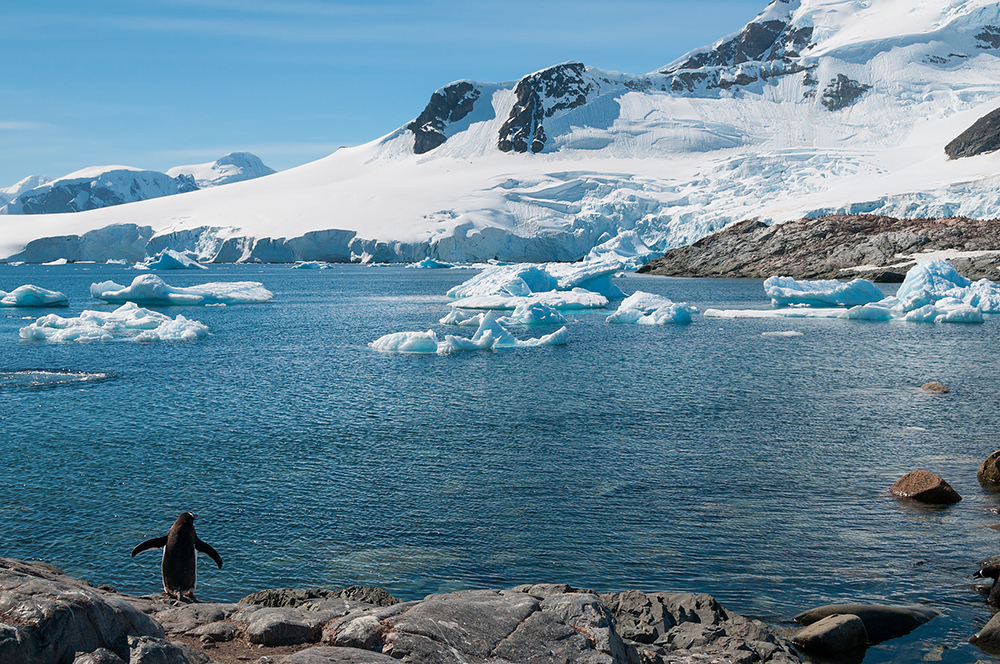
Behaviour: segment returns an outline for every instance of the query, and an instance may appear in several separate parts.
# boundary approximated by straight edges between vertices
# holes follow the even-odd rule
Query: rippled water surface
[[[833,601],[923,604],[944,614],[912,634],[869,650],[865,662],[971,662],[987,657],[965,642],[991,616],[971,577],[982,559],[1000,552],[998,499],[981,491],[975,477],[980,462],[998,447],[1000,318],[978,325],[879,323],[834,320],[706,319],[697,314],[690,325],[654,327],[605,324],[606,311],[570,313],[569,345],[435,356],[384,355],[366,346],[384,333],[435,328],[447,309],[444,293],[474,272],[345,266],[323,271],[292,270],[285,266],[218,266],[209,271],[161,273],[174,286],[226,280],[259,280],[277,296],[267,305],[163,309],[207,324],[212,336],[195,342],[57,344],[19,341],[18,329],[43,314],[76,315],[83,309],[112,309],[89,298],[89,284],[109,278],[127,284],[136,273],[116,265],[0,266],[0,290],[31,283],[68,294],[69,310],[0,309],[0,556],[44,559],[79,577],[132,593],[159,592],[159,555],[128,556],[135,543],[163,533],[182,510],[198,513],[198,534],[222,553],[223,571],[201,557],[199,597],[229,601],[266,587],[378,585],[405,599],[459,588],[506,587],[529,581],[563,582],[598,589],[709,591],[729,608],[790,630],[792,614]],[[760,282],[629,277],[616,280],[623,290],[657,292],[702,308],[767,307]],[[965,500],[944,510],[891,500],[885,491],[901,474],[921,467],[943,475]],[[932,379],[952,387],[948,395],[928,397],[917,388]],[[519,339],[551,332],[555,328],[511,329]]]

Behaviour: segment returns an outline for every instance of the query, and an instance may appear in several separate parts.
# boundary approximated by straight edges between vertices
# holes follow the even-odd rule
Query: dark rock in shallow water
[[[988,456],[981,465],[977,473],[977,479],[984,490],[996,493],[1000,492],[1000,450],[997,450]]]
[[[868,638],[869,643],[874,644],[905,635],[939,615],[937,611],[923,607],[900,607],[876,605],[844,604],[823,606],[800,613],[793,618],[797,623],[808,626],[831,615],[856,615],[863,621]]]
[[[927,504],[944,505],[956,503],[961,500],[961,496],[943,479],[935,474],[925,470],[917,470],[906,474],[894,483],[890,489],[890,493],[896,497],[913,500]]]
[[[834,614],[821,619],[805,627],[792,637],[792,642],[797,646],[809,651],[828,653],[837,653],[850,651],[868,646],[868,635],[863,621],[855,614]]]
[[[931,394],[945,394],[949,392],[949,388],[938,382],[932,381],[922,385],[921,388],[924,392]]]

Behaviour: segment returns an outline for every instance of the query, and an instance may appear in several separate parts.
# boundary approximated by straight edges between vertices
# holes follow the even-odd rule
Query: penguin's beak
[[[192,519],[198,518],[198,515],[196,514],[192,514]]]

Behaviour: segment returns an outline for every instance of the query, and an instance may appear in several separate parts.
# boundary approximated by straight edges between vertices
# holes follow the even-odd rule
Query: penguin
[[[195,515],[186,511],[178,517],[166,535],[148,540],[137,545],[131,552],[132,557],[148,549],[163,548],[162,566],[161,564],[164,594],[181,600],[182,594],[194,599],[194,589],[196,581],[196,551],[206,554],[222,569],[223,561],[215,549],[198,538],[195,532],[194,523]]]
[[[989,565],[979,570],[973,574],[973,578],[992,578],[994,581],[986,602],[993,607],[1000,607],[1000,578],[1000,563],[997,564]]]

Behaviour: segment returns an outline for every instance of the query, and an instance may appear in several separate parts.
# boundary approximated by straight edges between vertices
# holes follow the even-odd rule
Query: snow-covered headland
[[[983,0],[934,0],[916,5],[895,0],[773,0],[746,28],[644,75],[622,74],[569,61],[503,84],[459,80],[438,90],[415,120],[367,144],[340,150],[324,159],[264,178],[126,205],[69,214],[0,218],[0,258],[24,261],[141,259],[167,248],[196,255],[201,262],[397,261],[572,261],[625,230],[634,230],[648,247],[658,252],[690,243],[732,223],[750,218],[772,223],[836,213],[870,213],[900,217],[994,217],[1000,195],[1000,155],[989,153],[949,160],[944,147],[984,115],[1000,107],[1000,4]]]

